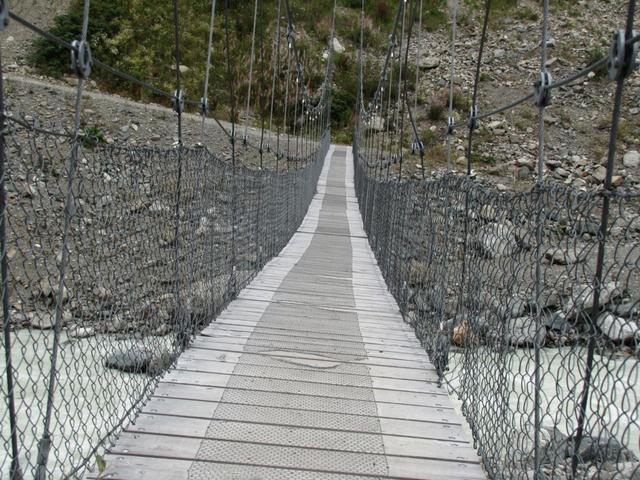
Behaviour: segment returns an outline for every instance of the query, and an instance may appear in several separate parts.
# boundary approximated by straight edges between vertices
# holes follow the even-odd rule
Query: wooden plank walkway
[[[385,285],[363,231],[353,186],[353,167],[350,148],[330,148],[316,193],[304,222],[289,244],[194,342],[160,383],[134,425],[128,427],[106,457],[107,469],[103,478],[168,480],[241,479],[253,480],[292,479],[485,479],[478,458],[445,391],[436,386],[437,375],[411,329],[402,320],[398,307]]]

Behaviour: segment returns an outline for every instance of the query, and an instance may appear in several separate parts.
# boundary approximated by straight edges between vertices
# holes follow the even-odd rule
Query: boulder
[[[105,367],[118,370],[129,373],[143,373],[147,372],[154,358],[154,354],[151,350],[144,348],[135,346],[128,349],[115,352],[107,356],[104,361]]]
[[[507,343],[513,346],[520,347],[528,347],[536,344],[543,345],[546,337],[546,331],[543,326],[538,330],[536,323],[535,318],[526,316],[508,320],[505,328],[505,332],[504,336]]]
[[[345,48],[338,39],[337,37],[333,37],[332,42],[332,50],[335,52],[340,54],[345,52]]]
[[[629,150],[623,157],[623,163],[624,167],[629,168],[635,168],[640,166],[640,153],[635,150]]]
[[[569,297],[565,299],[563,309],[568,316],[577,315],[584,311],[592,309],[594,297],[594,289],[592,285],[588,284],[579,284],[574,286]],[[621,294],[615,281],[602,284],[599,300],[600,305],[604,305],[610,302],[610,300]]]
[[[545,251],[544,254],[545,258],[552,264],[563,265],[570,265],[578,262],[578,259],[574,253],[569,250],[565,250],[560,248],[552,248]]]
[[[437,68],[440,64],[440,59],[435,56],[424,56],[419,59],[418,63],[418,67],[422,70],[429,70]]]
[[[640,333],[636,324],[628,321],[609,312],[605,312],[597,318],[596,323],[604,335],[613,341],[618,342],[623,342],[629,340],[633,340],[638,333]]]
[[[514,233],[514,226],[508,221],[501,223],[494,223],[486,225],[479,229],[477,239],[476,237],[475,245],[482,255],[488,258],[492,258],[511,255],[517,251],[518,247]]]

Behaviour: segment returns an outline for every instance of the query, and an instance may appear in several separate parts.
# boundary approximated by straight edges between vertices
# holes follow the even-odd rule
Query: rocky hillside
[[[545,115],[547,155],[546,175],[582,190],[599,185],[604,179],[603,165],[608,143],[614,84],[606,79],[606,72],[599,71],[572,85],[554,92],[554,98]],[[497,8],[493,11],[482,71],[478,104],[480,113],[500,107],[530,92],[540,69],[541,6],[539,1],[519,0],[516,7]],[[624,27],[627,1],[594,1],[551,2],[549,51],[547,65],[553,79],[562,79],[607,55],[613,30]],[[475,141],[474,170],[503,188],[526,189],[531,186],[537,160],[537,109],[530,101],[513,110],[481,122]],[[428,145],[427,160],[429,169],[446,165],[444,143],[449,71],[450,32],[443,28],[426,35],[411,50],[422,72],[418,92],[418,115],[424,142]],[[459,28],[456,46],[456,118],[455,167],[462,170],[466,145],[466,127],[481,28],[480,12],[466,5],[459,14]],[[623,102],[622,118],[618,140],[617,184],[632,187],[640,183],[640,158],[637,151],[640,143],[640,71],[636,71],[628,81]],[[412,172],[417,172],[415,161]]]
[[[613,87],[602,72],[596,72],[578,83],[555,92],[553,101],[545,116],[547,148],[546,175],[584,190],[603,181],[603,163],[607,148]],[[479,112],[500,106],[529,92],[538,74],[541,13],[540,2],[532,0],[495,0],[479,91]],[[422,35],[414,33],[410,54],[412,82],[418,67],[417,116],[422,139],[427,147],[426,161],[429,171],[446,165],[445,137],[450,34],[450,0],[424,0]],[[102,29],[96,33],[94,54],[167,90],[172,90],[171,52],[157,42],[171,43],[166,30],[170,24],[169,12],[150,13],[146,1],[137,0],[125,22],[100,18],[127,2],[93,2],[93,23]],[[561,79],[607,54],[611,32],[623,25],[627,2],[623,0],[552,1],[548,68],[554,79]],[[482,122],[475,141],[474,172],[503,189],[526,190],[532,183],[537,153],[537,110],[529,101],[513,110]],[[336,68],[333,96],[334,141],[349,143],[357,83],[357,56],[359,1],[340,0],[336,19],[337,41],[335,56]],[[455,104],[456,133],[454,167],[463,167],[467,120],[482,17],[481,1],[465,0],[460,2],[455,64],[456,91]],[[29,45],[32,35],[13,22],[1,38],[5,71],[49,83],[73,83],[73,78],[66,78],[67,52],[43,49],[43,44]],[[169,112],[164,123],[157,115],[152,124],[138,130],[129,127],[147,114],[137,105],[107,107],[108,100],[98,109],[85,105],[87,123],[115,141],[140,139],[152,144],[175,138],[174,120]],[[326,59],[326,45],[331,26],[331,0],[293,5],[306,71],[312,85],[318,86]],[[635,186],[640,180],[638,148],[640,141],[640,74],[637,70],[628,82],[619,137],[616,185]],[[365,40],[366,46],[365,95],[372,93],[377,83],[380,66],[396,5],[390,0],[367,2]],[[188,91],[199,92],[208,17],[204,4],[184,7],[183,20],[185,79]],[[68,21],[78,16],[80,1],[57,1],[28,0],[20,3],[17,12],[37,24],[71,39],[75,34]],[[90,88],[163,104],[160,100],[95,71]],[[18,110],[29,111],[29,93],[34,91],[46,116],[59,118],[57,96],[32,84],[21,99],[9,97]],[[230,18],[235,35],[233,48],[247,51],[252,9],[236,8]],[[219,68],[215,69],[212,88],[217,117],[229,119],[227,85]],[[276,2],[272,0],[263,2],[263,17],[272,19],[265,23],[265,55],[269,61],[275,27]],[[408,174],[419,175],[419,159],[408,152]],[[221,13],[216,36],[217,55],[223,55]],[[240,55],[236,64],[238,77],[242,78],[248,60]],[[139,39],[149,28],[158,33],[156,40]],[[246,81],[238,81],[236,86],[241,98]],[[214,57],[214,65],[222,64],[222,58]],[[104,32],[113,30],[111,38],[104,38]],[[56,74],[56,81],[42,73]],[[225,147],[223,139],[213,143]],[[149,136],[148,128],[158,130]],[[260,113],[251,111],[250,118]]]

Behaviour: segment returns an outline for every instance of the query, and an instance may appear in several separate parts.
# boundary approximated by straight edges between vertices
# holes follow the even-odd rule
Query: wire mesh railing
[[[81,40],[70,42],[42,30],[0,1],[0,31],[8,19],[70,50],[77,86],[72,108],[59,99],[58,119],[34,109],[24,116],[25,101],[14,101],[0,80],[0,245],[2,253],[2,383],[0,479],[82,478],[89,466],[100,465],[100,454],[127,423],[133,421],[162,376],[199,331],[285,246],[303,219],[313,196],[330,140],[329,113],[331,61],[315,95],[303,74],[294,39],[296,34],[287,1],[289,47],[273,56],[270,131],[263,117],[259,128],[250,128],[246,119],[242,137],[237,133],[233,69],[228,35],[223,42],[231,91],[230,122],[226,126],[216,120],[219,137],[228,141],[222,150],[207,148],[221,142],[210,135],[207,87],[217,1],[212,0],[204,96],[198,103],[185,97],[181,84],[179,8],[174,0],[171,30],[175,33],[175,91],[171,94],[92,58],[86,36],[91,12],[89,0],[83,2]],[[173,103],[173,111],[159,107],[177,132],[176,142],[160,147],[139,146],[132,142],[106,142],[87,125],[82,109],[86,82],[94,65]],[[260,23],[260,75],[248,74],[258,93],[247,92],[245,118],[252,103],[267,103],[262,45],[267,18],[260,18],[257,1],[253,17],[253,37]],[[290,123],[273,117],[273,104],[296,115]],[[203,122],[185,121],[185,107],[199,107]],[[296,97],[281,95],[284,83],[295,84]],[[280,56],[295,57],[294,68],[283,68]],[[222,14],[227,35],[230,9],[226,1]],[[278,17],[275,38],[284,37]],[[200,142],[193,147],[185,143],[195,138]]]
[[[490,479],[630,479],[640,476],[640,296],[640,191],[614,181],[622,101],[626,80],[637,66],[637,33],[633,29],[636,1],[627,2],[625,28],[615,32],[608,57],[555,82],[546,69],[550,2],[544,0],[540,44],[540,77],[528,95],[480,113],[477,102],[492,1],[484,1],[466,142],[466,176],[451,173],[452,139],[455,131],[452,113],[456,35],[456,2],[452,2],[451,67],[447,129],[448,169],[438,173],[425,172],[422,146],[411,110],[401,66],[407,66],[407,52],[395,53],[397,32],[405,27],[405,12],[418,2],[399,2],[388,51],[375,95],[365,107],[360,77],[358,120],[354,138],[355,186],[366,233],[388,287],[428,353],[444,385],[458,397]],[[551,91],[581,78],[605,64],[615,88],[602,186],[583,191],[545,178],[545,109],[551,102]],[[473,135],[481,120],[511,109],[530,100],[538,108],[537,183],[524,193],[497,190],[472,177]],[[422,180],[403,177],[403,157],[409,157],[409,145],[421,154]],[[406,116],[412,125],[414,135],[404,135],[402,124]],[[409,26],[405,49],[411,39]]]
[[[626,191],[585,193],[549,183],[524,194],[496,193],[464,177],[449,175],[429,181],[377,181],[360,162],[356,167],[357,191],[367,235],[388,285],[445,383],[459,396],[490,478],[532,478],[537,453],[540,478],[631,478],[640,470],[640,421],[637,416],[640,405],[640,331],[638,327],[640,272],[640,193]],[[602,279],[595,284],[601,235],[599,219],[608,197],[610,212]],[[541,215],[544,235],[538,245],[535,233]],[[536,293],[536,269],[542,277],[542,288]],[[596,291],[600,294],[596,309],[593,305]],[[535,380],[536,364],[541,376]]]
[[[4,135],[6,153],[4,180],[7,204],[3,210],[6,230],[5,255],[7,261],[6,294],[9,301],[3,348],[13,362],[1,361],[3,377],[12,377],[11,393],[3,382],[3,396],[14,400],[14,413],[2,408],[2,442],[8,450],[15,432],[21,469],[28,478],[40,462],[38,451],[42,449],[43,417],[51,402],[50,451],[46,471],[54,478],[76,475],[104,441],[135,414],[160,377],[199,329],[209,322],[287,242],[301,221],[312,197],[328,143],[328,134],[303,168],[280,172],[235,167],[203,148],[149,148],[125,146],[78,146],[79,166],[70,187],[66,166],[71,139],[38,132],[9,120]],[[59,288],[66,211],[73,209],[64,246],[68,256],[63,290]],[[3,477],[9,472],[11,457],[7,449],[1,463]],[[69,186],[72,192],[73,204],[64,204]],[[53,388],[48,385],[51,373],[54,377]],[[57,358],[52,366],[53,351]]]

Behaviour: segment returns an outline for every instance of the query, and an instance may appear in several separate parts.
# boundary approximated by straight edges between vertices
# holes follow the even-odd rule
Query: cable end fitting
[[[179,114],[183,113],[184,109],[184,95],[183,90],[179,89],[174,91],[173,100],[173,107],[175,112]]]
[[[632,43],[632,39],[638,35],[638,31],[632,31],[631,36],[627,38],[625,30],[621,29],[614,33],[613,40],[610,50],[607,62],[608,78],[611,80],[619,80],[630,75],[633,70],[638,67],[637,59],[640,46],[640,42]]]
[[[91,50],[89,44],[84,40],[74,40],[71,44],[71,68],[79,78],[86,79],[90,76],[91,71],[92,59]]]
[[[540,72],[540,76],[538,80],[534,83],[534,104],[540,108],[550,105],[552,96],[550,87],[552,83],[552,79],[550,73],[545,70]]]

